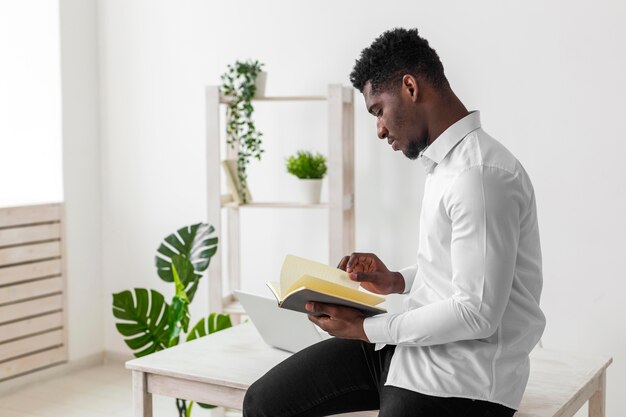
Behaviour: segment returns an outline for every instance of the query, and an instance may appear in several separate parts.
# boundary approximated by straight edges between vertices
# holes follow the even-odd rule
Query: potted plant
[[[263,152],[262,145],[262,132],[258,131],[252,118],[254,108],[251,101],[255,96],[263,94],[265,86],[266,75],[262,70],[263,64],[258,61],[247,60],[249,61],[237,61],[232,65],[227,65],[227,72],[221,75],[222,85],[222,94],[231,98],[228,102],[226,116],[226,127],[227,143],[233,148],[238,144],[238,151],[237,168],[239,180],[241,184],[240,199],[243,203],[247,203],[249,199],[243,190],[247,190],[247,167],[253,157],[260,161]]]
[[[113,314],[118,320],[115,327],[125,338],[125,342],[136,358],[177,345],[180,340],[182,331],[186,333],[186,342],[232,326],[230,315],[212,313],[206,318],[202,318],[189,330],[190,316],[188,306],[192,301],[204,272],[208,267],[212,256],[216,253],[218,238],[210,235],[214,232],[214,227],[204,223],[199,223],[180,229],[166,237],[157,250],[155,260],[158,276],[163,280],[174,284],[174,295],[170,304],[166,303],[164,296],[154,289],[136,288],[113,294]],[[190,417],[193,402],[181,399],[176,399],[176,406],[180,417]],[[198,403],[202,408],[215,408],[213,405]]]
[[[320,202],[321,189],[322,181],[327,171],[326,158],[318,152],[314,154],[309,151],[302,150],[286,158],[286,166],[287,172],[297,177],[300,183],[300,202],[307,204],[316,204]]]

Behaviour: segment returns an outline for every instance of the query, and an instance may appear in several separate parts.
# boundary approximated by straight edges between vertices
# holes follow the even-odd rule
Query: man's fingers
[[[347,265],[347,271],[351,272],[359,266],[360,266],[362,267],[357,269],[362,270],[363,270],[363,267],[367,259],[371,254],[367,253],[361,253],[353,252],[350,256]]]
[[[336,316],[337,311],[337,307],[328,304],[308,302],[305,307],[307,311],[314,315]]]
[[[380,273],[374,272],[375,273],[359,272],[352,272],[349,276],[353,281],[364,282],[376,282],[380,279],[379,278]]]
[[[351,258],[348,256],[344,256],[336,268],[346,271],[347,266],[349,258]]]
[[[327,331],[327,325],[330,319],[330,317],[326,316],[316,316],[309,314],[308,316],[309,320],[319,327],[326,331]]]

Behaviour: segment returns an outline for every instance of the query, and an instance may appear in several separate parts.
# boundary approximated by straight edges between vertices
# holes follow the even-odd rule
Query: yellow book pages
[[[383,302],[385,298],[351,288],[335,283],[308,275],[304,275],[293,283],[290,287],[283,292],[284,296],[279,299],[286,299],[292,293],[304,288],[318,292],[335,296],[339,298],[356,301],[366,305],[374,306]]]
[[[272,292],[277,300],[280,301],[282,300],[280,288],[280,284],[276,282],[272,282],[268,281],[266,284]]]
[[[308,275],[357,290],[360,284],[349,279],[348,273],[337,268],[293,255],[287,255],[285,259],[281,270],[280,283],[281,294],[287,294],[286,289],[291,287],[296,281],[304,275]]]

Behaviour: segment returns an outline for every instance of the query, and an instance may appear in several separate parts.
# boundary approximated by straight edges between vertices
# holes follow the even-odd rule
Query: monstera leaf
[[[193,299],[203,272],[208,268],[211,257],[216,253],[217,249],[218,238],[209,236],[214,232],[214,227],[205,223],[200,223],[181,228],[174,233],[166,237],[158,248],[155,261],[159,277],[167,282],[173,282],[172,264],[174,263],[190,303]]]
[[[205,321],[204,317],[198,321],[198,322],[192,329],[187,336],[186,341],[190,341],[233,326],[229,315],[225,314],[211,313]]]
[[[125,338],[126,345],[133,350],[136,357],[141,357],[168,347],[168,336],[169,330],[168,326],[169,308],[162,295],[156,291],[139,288],[134,288],[134,294],[127,290],[113,295],[113,313],[116,318],[122,320],[115,325],[117,329]]]

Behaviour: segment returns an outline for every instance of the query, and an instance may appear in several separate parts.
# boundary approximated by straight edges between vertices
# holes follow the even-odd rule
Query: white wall
[[[17,206],[61,201],[63,197],[61,127],[61,90],[60,86],[58,2],[45,0],[0,1],[0,207]]]
[[[219,76],[234,59],[259,58],[269,71],[268,94],[324,94],[327,83],[349,83],[348,75],[360,50],[386,29],[396,26],[417,27],[439,52],[453,87],[470,109],[481,109],[484,128],[513,151],[529,172],[537,193],[545,276],[543,307],[549,320],[543,340],[546,347],[603,353],[616,358],[608,374],[608,415],[625,415],[626,407],[619,394],[626,388],[626,333],[620,319],[626,316],[624,271],[626,267],[626,164],[621,163],[626,146],[622,124],[626,91],[626,5],[617,1],[435,2],[319,1],[315,2],[245,1],[115,1],[99,1],[98,24],[100,44],[99,67],[101,77],[102,265],[104,287],[105,349],[126,351],[110,313],[111,293],[136,286],[156,288],[170,297],[173,289],[157,279],[151,260],[161,238],[182,225],[206,219],[204,119],[203,86],[219,83]],[[356,183],[357,250],[375,252],[393,269],[413,263],[417,248],[418,218],[424,175],[420,162],[407,160],[376,139],[373,118],[367,114],[357,93],[356,132]],[[286,251],[326,260],[325,233],[320,231],[324,213],[243,212],[245,288],[262,291],[264,281],[275,276]],[[251,168],[251,186],[256,199],[288,198],[289,182],[280,165],[283,155],[315,142],[316,149],[325,150],[325,110],[310,103],[294,109],[259,103],[256,120],[265,133],[266,159]],[[191,310],[194,320],[206,313],[206,290],[203,286]]]
[[[95,0],[26,0],[0,2],[0,123],[0,207],[65,201],[67,258],[69,361],[100,353],[104,349],[102,291],[100,268],[101,249],[100,240],[100,177],[98,140],[97,54]]]
[[[63,165],[66,217],[68,297],[69,327],[69,351],[70,361],[100,353],[104,349],[103,322],[103,292],[101,264],[100,156],[98,130],[98,89],[96,0],[60,0],[62,87],[63,101]]]

